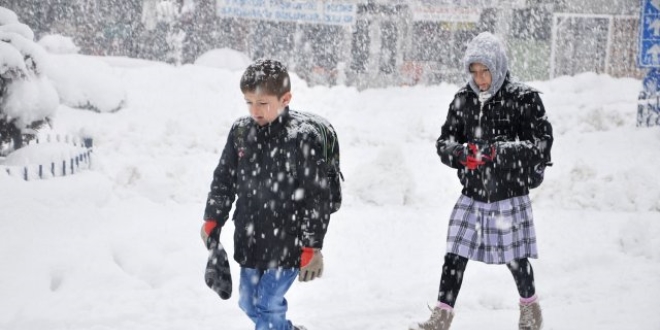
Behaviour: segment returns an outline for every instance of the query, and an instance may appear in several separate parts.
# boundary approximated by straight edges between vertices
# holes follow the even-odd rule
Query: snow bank
[[[39,40],[38,44],[42,46],[47,52],[55,54],[74,54],[78,53],[79,49],[75,44],[72,39],[72,38],[57,34],[53,34],[49,35],[45,35]]]
[[[239,71],[243,72],[252,62],[247,55],[238,51],[226,48],[221,48],[208,51],[201,55],[196,59],[194,64],[197,65],[218,68],[233,71]]]
[[[89,150],[83,147],[60,142],[48,143],[29,145],[21,148],[8,155],[3,162],[0,162],[2,169],[17,177],[26,178],[25,170],[27,170],[27,180],[44,179],[59,176],[64,176],[73,174],[85,169],[89,168],[90,163],[89,154]]]
[[[0,258],[4,272],[0,286],[0,328],[68,330],[99,329],[172,330],[198,328],[231,330],[250,329],[250,323],[237,306],[237,295],[223,302],[202,281],[207,255],[198,233],[212,174],[234,119],[249,113],[238,87],[241,72],[193,65],[177,67],[118,59],[101,59],[111,63],[126,91],[127,108],[117,113],[97,113],[60,106],[54,126],[57,131],[94,137],[94,169],[64,178],[28,182],[0,173]],[[457,85],[445,85],[358,91],[348,87],[309,87],[293,75],[292,108],[316,113],[330,120],[338,133],[342,155],[344,203],[331,222],[323,250],[326,266],[322,280],[294,285],[287,296],[293,322],[318,330],[396,330],[428,317],[427,303],[436,301],[448,217],[461,190],[455,172],[439,162],[434,145]],[[657,152],[660,148],[660,129],[635,127],[636,99],[642,82],[593,74],[531,83],[540,91],[555,132],[553,167],[548,169],[543,185],[532,192],[540,258],[532,261],[547,329],[656,329],[660,321],[654,302],[660,291],[657,275],[660,271],[660,173],[657,169]],[[516,286],[506,268],[469,263],[454,320],[455,328],[504,330],[516,327],[518,314]],[[231,254],[233,223],[226,224],[221,239]],[[232,261],[232,274],[237,284],[238,266]]]
[[[46,72],[56,88],[62,103],[73,108],[86,109],[101,113],[118,111],[125,106],[126,92],[118,74],[110,65],[94,57],[75,54],[50,54],[51,63]]]

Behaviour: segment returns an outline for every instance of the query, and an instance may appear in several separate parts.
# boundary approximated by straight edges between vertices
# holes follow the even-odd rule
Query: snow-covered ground
[[[237,83],[242,72],[195,65],[176,67],[121,58],[92,58],[109,64],[126,90],[125,107],[115,113],[86,111],[60,106],[53,121],[55,131],[95,139],[91,168],[75,175],[26,182],[0,170],[0,329],[14,330],[191,329],[245,330],[252,327],[237,305],[237,287],[230,301],[223,301],[204,285],[203,276],[207,255],[199,236],[203,207],[213,171],[233,120],[248,113]],[[292,108],[321,114],[331,120],[340,135],[345,204],[332,220],[324,250],[326,269],[322,280],[294,285],[288,295],[291,320],[312,330],[399,330],[428,317],[427,304],[435,303],[445,241],[447,220],[461,189],[454,172],[440,163],[433,146],[457,85],[358,90],[345,87],[308,87],[299,79],[294,79]],[[660,190],[660,128],[635,128],[636,100],[642,82],[589,73],[530,84],[543,92],[543,99],[555,131],[554,166],[546,172],[546,182],[532,194],[541,257],[533,263],[547,329],[611,329],[660,330]],[[456,307],[454,329],[514,329],[518,321],[517,292],[507,268],[471,262]],[[233,225],[229,224],[221,236],[225,246],[231,247]],[[232,262],[235,287],[238,279],[238,266]]]

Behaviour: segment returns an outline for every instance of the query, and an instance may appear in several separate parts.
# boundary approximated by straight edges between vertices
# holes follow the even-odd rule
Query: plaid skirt
[[[476,201],[462,194],[455,206],[451,215],[447,236],[447,252],[459,255],[466,258],[490,264],[504,264],[516,259],[529,258],[537,258],[537,247],[531,203],[528,195],[508,199],[492,203],[487,203]]]

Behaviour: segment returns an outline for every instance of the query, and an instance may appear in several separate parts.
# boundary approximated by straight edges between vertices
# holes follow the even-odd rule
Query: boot
[[[452,310],[438,308],[440,307],[435,307],[432,311],[430,318],[425,323],[420,323],[415,327],[411,327],[410,330],[447,330],[449,329],[454,315]]]
[[[293,330],[307,330],[307,328],[303,326],[298,325],[294,325],[292,329]]]
[[[543,323],[542,313],[538,301],[534,301],[534,302],[526,304],[522,303],[520,305],[520,309],[519,330],[541,330]]]

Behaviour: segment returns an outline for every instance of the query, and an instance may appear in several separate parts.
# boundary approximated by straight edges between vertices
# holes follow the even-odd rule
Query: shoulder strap
[[[323,156],[325,161],[327,162],[329,157],[327,139],[328,141],[328,134],[327,130],[325,126],[319,123],[312,121],[317,128],[318,129],[322,144],[323,150]]]
[[[242,125],[238,125],[233,129],[232,134],[234,146],[234,147],[237,151],[245,145],[245,140],[246,136],[245,135],[246,127]]]

